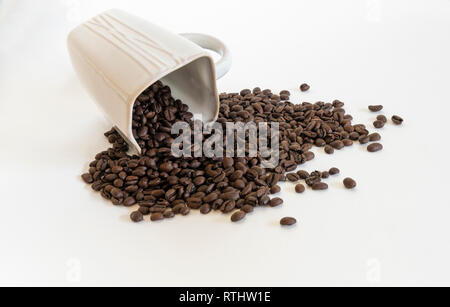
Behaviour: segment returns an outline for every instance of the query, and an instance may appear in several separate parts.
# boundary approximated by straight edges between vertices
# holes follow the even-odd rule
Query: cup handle
[[[217,80],[223,77],[230,70],[232,63],[232,58],[231,53],[227,47],[223,42],[216,38],[205,34],[195,33],[182,33],[180,35],[196,44],[205,49],[211,50],[221,55],[221,59],[215,63],[216,69],[216,78]]]

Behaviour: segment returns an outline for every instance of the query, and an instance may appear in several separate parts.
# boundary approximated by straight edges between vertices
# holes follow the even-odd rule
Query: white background
[[[450,220],[448,144],[450,104],[450,0],[410,0],[218,1],[68,1],[0,0],[0,265],[0,283],[26,285],[274,286],[291,285],[450,285]],[[205,216],[196,213],[160,223],[145,222],[137,225],[129,222],[130,209],[115,207],[85,185],[79,177],[96,153],[108,147],[102,133],[111,127],[80,85],[70,64],[65,45],[68,30],[84,20],[111,7],[123,8],[175,32],[204,32],[217,36],[228,44],[234,55],[233,69],[218,84],[219,91],[233,91],[256,86],[276,90],[291,89],[294,102],[341,99],[357,122],[369,125],[375,118],[366,108],[371,104],[384,104],[386,115],[399,114],[406,120],[402,128],[388,124],[382,131],[384,151],[371,155],[358,145],[329,156],[317,149],[317,158],[305,168],[310,171],[338,166],[343,175],[329,180],[330,190],[325,193],[309,191],[296,196],[290,183],[283,186],[284,207],[276,209],[261,208],[239,224],[231,224],[228,217],[215,213]],[[295,216],[300,222],[293,229],[280,228],[279,219],[285,216]],[[341,182],[348,175],[358,180],[358,188],[352,192],[343,189]],[[305,81],[313,87],[309,93],[301,93],[296,89]]]

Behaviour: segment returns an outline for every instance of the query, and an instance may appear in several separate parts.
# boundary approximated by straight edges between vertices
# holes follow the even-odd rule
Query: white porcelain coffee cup
[[[84,86],[112,123],[136,152],[140,152],[140,148],[132,134],[132,113],[135,100],[147,87],[159,80],[170,86],[174,96],[180,99],[189,106],[191,113],[201,114],[204,122],[208,123],[216,120],[219,109],[219,101],[215,78],[220,78],[228,72],[231,67],[231,55],[225,44],[213,37],[202,34],[174,34],[145,20],[115,9],[103,13],[80,25],[68,35],[68,49],[75,71]],[[221,58],[216,64],[207,49],[220,53]]]

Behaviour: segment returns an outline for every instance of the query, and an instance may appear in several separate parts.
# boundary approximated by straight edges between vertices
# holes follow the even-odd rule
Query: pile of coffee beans
[[[381,140],[380,134],[370,134],[365,125],[352,123],[353,117],[344,110],[344,103],[338,100],[331,103],[322,102],[294,104],[289,101],[290,91],[283,91],[277,94],[259,88],[243,90],[239,93],[224,93],[220,95],[220,111],[218,121],[225,128],[227,122],[278,122],[280,129],[280,164],[272,169],[261,168],[262,157],[218,158],[177,158],[171,155],[171,146],[177,136],[171,134],[172,126],[178,122],[185,122],[194,127],[193,114],[189,112],[188,106],[172,96],[170,88],[158,81],[143,92],[135,102],[132,119],[132,132],[143,153],[139,156],[128,154],[128,145],[115,129],[104,133],[112,147],[97,154],[89,166],[88,172],[82,175],[82,179],[115,205],[139,208],[129,216],[133,222],[142,222],[147,215],[152,222],[172,218],[178,215],[188,215],[191,210],[198,210],[203,214],[218,211],[231,215],[231,222],[240,222],[257,207],[276,207],[284,204],[281,198],[270,196],[280,192],[279,182],[304,180],[307,186],[320,191],[328,189],[328,185],[321,180],[340,173],[336,167],[324,172],[317,171],[310,174],[303,170],[293,173],[298,167],[315,158],[312,147],[323,147],[327,154],[353,145],[356,140],[363,144]],[[374,143],[367,148],[371,152],[382,150],[382,144]],[[281,220],[282,226],[295,224],[295,219],[290,218]],[[297,193],[303,193],[306,187],[298,183],[295,189]],[[394,122],[401,123],[401,118],[397,116]],[[302,90],[307,90],[308,86],[302,86]]]

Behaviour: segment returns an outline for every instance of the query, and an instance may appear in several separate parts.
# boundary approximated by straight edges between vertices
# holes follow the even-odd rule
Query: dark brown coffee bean
[[[209,204],[205,204],[201,206],[200,211],[203,214],[209,214],[211,212],[211,208]]]
[[[403,118],[399,117],[401,116],[394,115],[392,118],[393,123],[396,125],[402,125],[404,121]]]
[[[385,126],[385,122],[384,122],[377,120],[373,123],[373,124],[375,128],[380,129],[384,127]]]
[[[349,139],[345,139],[341,142],[343,142],[344,146],[348,147],[353,145],[353,141]]]
[[[150,208],[148,207],[143,206],[139,207],[138,211],[143,215],[148,215],[150,212]]]
[[[167,173],[172,171],[173,170],[173,166],[171,162],[168,162],[161,164],[159,168],[162,172],[167,172]]]
[[[134,197],[129,197],[125,199],[123,203],[124,206],[129,207],[134,205],[135,203],[136,205],[136,201]]]
[[[280,198],[274,198],[272,199],[271,199],[269,203],[270,207],[275,207],[279,206],[283,204],[283,200]]]
[[[226,169],[233,167],[234,163],[234,159],[229,157],[225,157],[223,160],[223,167]]]
[[[317,182],[313,184],[312,187],[313,190],[318,191],[326,190],[328,189],[328,185],[326,183],[322,182]]]
[[[219,196],[219,193],[217,192],[213,192],[209,194],[203,198],[203,201],[206,203],[211,203],[217,200]]]
[[[381,105],[373,105],[368,107],[371,112],[378,112],[382,110],[383,110],[383,106]]]
[[[272,194],[276,194],[280,192],[281,190],[281,188],[277,185],[273,186],[270,190],[271,195]]]
[[[322,147],[326,145],[326,144],[325,140],[324,140],[320,138],[315,140],[315,145],[318,147]]]
[[[244,219],[246,215],[246,212],[245,212],[241,210],[236,212],[231,216],[231,221],[234,223],[238,222]]]
[[[381,135],[378,133],[373,133],[368,136],[370,141],[371,142],[380,141],[381,139]]]
[[[224,193],[220,194],[220,198],[224,200],[233,200],[235,201],[239,199],[239,192],[226,192],[228,193]]]
[[[85,174],[84,174],[81,176],[84,181],[89,184],[92,184],[94,180],[93,179],[91,174],[87,173]]]
[[[201,176],[197,177],[193,180],[193,183],[197,186],[199,186],[205,183],[206,179],[205,177]]]
[[[340,172],[341,171],[337,168],[332,168],[329,170],[329,174],[333,176],[339,174]]]
[[[164,218],[168,219],[176,217],[175,216],[175,214],[173,210],[171,209],[167,209],[163,214]]]
[[[300,86],[300,90],[303,92],[305,92],[309,90],[310,88],[311,87],[307,84],[303,84]]]
[[[367,148],[368,151],[372,153],[380,151],[383,149],[383,145],[379,143],[372,143],[374,144],[370,144]]]
[[[294,173],[290,173],[286,175],[286,178],[291,182],[298,182],[296,181],[300,180],[300,178],[298,174]]]
[[[136,212],[132,212],[130,216],[131,220],[136,223],[143,221],[143,214],[139,211],[134,211]]]
[[[333,152],[335,151],[333,147],[329,145],[326,145],[324,148],[325,153],[330,154],[330,155],[335,153]]]
[[[325,171],[321,173],[321,177],[322,179],[326,179],[330,177],[330,173],[326,171]]]
[[[303,154],[305,161],[310,161],[314,159],[315,158],[315,154],[312,152],[307,152]],[[295,164],[292,165],[293,170],[295,170],[297,167],[297,165]],[[288,168],[285,169],[288,171]]]
[[[184,216],[187,216],[190,212],[190,208],[186,206],[184,207],[180,210],[180,214]]]
[[[321,177],[319,176],[312,176],[308,177],[305,181],[306,184],[311,187],[316,183],[320,183],[321,181]]]
[[[122,188],[124,184],[123,180],[121,179],[116,179],[115,181],[114,179],[113,185],[118,188]]]
[[[231,200],[224,202],[222,211],[224,213],[228,213],[232,212],[235,208],[236,206],[236,202],[232,200]]]
[[[366,144],[370,142],[370,137],[368,136],[363,136],[361,137],[360,137],[359,141],[361,145],[362,145]]]
[[[310,174],[306,171],[305,170],[301,170],[297,172],[297,176],[298,175],[300,179],[304,180],[308,178]]]
[[[114,198],[118,199],[123,198],[124,194],[123,193],[120,189],[116,188],[113,188],[110,193]]]
[[[163,213],[158,212],[156,213],[152,213],[150,219],[153,222],[159,221],[164,219],[164,217]]]
[[[280,224],[283,226],[292,226],[296,224],[297,222],[297,220],[295,218],[291,217],[286,217],[282,219],[281,218]]]
[[[305,192],[305,186],[302,184],[298,184],[295,186],[295,190],[297,194],[298,193],[300,194]]]
[[[329,144],[333,147],[333,148],[339,150],[343,148],[345,147],[343,146],[345,146],[343,142],[339,140],[337,140]]]
[[[378,115],[377,118],[377,120],[382,122],[387,123],[387,119],[386,116],[382,115]]]
[[[356,181],[351,178],[345,178],[343,182],[345,187],[348,189],[354,189],[357,185]]]
[[[236,171],[231,175],[230,180],[234,181],[242,178],[244,173],[242,172],[244,171],[238,170]]]
[[[241,91],[240,94],[243,98],[244,97],[252,93],[253,92],[249,89],[245,89]]]
[[[252,213],[254,211],[254,207],[250,205],[245,205],[242,207],[242,211],[243,211],[248,214],[248,213]]]
[[[187,206],[183,203],[185,202],[178,204],[173,207],[173,212],[176,214],[180,214],[183,208],[184,208]]]

